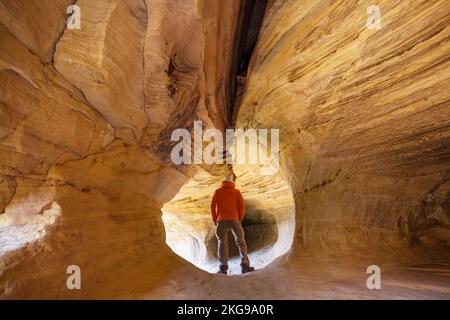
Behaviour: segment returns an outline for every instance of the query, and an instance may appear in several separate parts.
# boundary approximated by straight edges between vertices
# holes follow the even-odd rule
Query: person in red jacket
[[[211,209],[212,219],[216,227],[216,235],[218,242],[218,259],[220,263],[219,272],[227,275],[229,254],[228,247],[228,234],[231,230],[232,232],[241,257],[241,269],[242,273],[254,271],[254,268],[250,266],[244,232],[241,222],[243,220],[245,212],[243,198],[239,190],[235,188],[234,180],[234,176],[227,176],[222,183],[222,187],[216,190],[211,202]]]

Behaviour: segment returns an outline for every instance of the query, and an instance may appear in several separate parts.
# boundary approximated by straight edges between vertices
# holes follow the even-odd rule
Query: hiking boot
[[[245,274],[246,273],[255,271],[254,267],[252,267],[248,264],[241,264],[241,270],[242,274]]]
[[[217,273],[219,274],[223,274],[227,275],[228,266],[226,265],[220,265],[219,270]]]

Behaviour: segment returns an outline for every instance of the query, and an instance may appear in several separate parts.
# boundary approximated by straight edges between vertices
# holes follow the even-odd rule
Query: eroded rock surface
[[[242,44],[242,1],[170,0],[76,0],[81,10],[81,30],[66,30],[66,9],[73,1],[0,0],[0,298],[233,298],[238,294],[246,298],[449,298],[450,189],[449,28],[449,1],[379,1],[383,27],[377,31],[366,27],[368,1],[268,1],[247,12],[264,16],[258,41],[249,62],[249,71],[238,69],[240,50],[249,50],[259,19],[250,19],[248,44]],[[247,230],[255,250],[254,261],[262,268],[275,258],[264,270],[241,277],[223,277],[207,273],[182,260],[165,244],[167,236],[186,249],[191,259],[214,266],[213,226],[209,220],[210,195],[230,169],[238,176],[238,185],[247,200],[250,226],[273,220],[276,236]],[[191,130],[195,120],[201,120],[204,128],[279,128],[281,159],[278,174],[262,178],[259,166],[202,164],[175,166],[170,157],[172,147],[171,134],[176,127]],[[365,290],[366,269],[369,264],[380,264],[383,271],[383,291]],[[67,266],[78,265],[82,271],[82,290],[67,290]]]
[[[268,12],[255,53],[238,119],[238,125],[265,128],[281,128],[282,154],[285,174],[292,187],[296,199],[298,241],[307,246],[335,246],[343,245],[364,246],[393,244],[401,239],[410,243],[429,233],[428,228],[449,227],[444,221],[434,224],[429,222],[428,213],[450,196],[448,186],[442,199],[431,203],[426,200],[450,178],[448,169],[450,144],[448,123],[450,118],[448,87],[448,19],[449,5],[444,1],[411,3],[383,1],[379,4],[383,13],[381,30],[372,30],[365,27],[366,9],[371,3],[364,1],[357,4],[345,1],[336,1],[331,4],[324,1],[301,2],[297,1],[276,2]],[[436,241],[447,241],[436,234]]]

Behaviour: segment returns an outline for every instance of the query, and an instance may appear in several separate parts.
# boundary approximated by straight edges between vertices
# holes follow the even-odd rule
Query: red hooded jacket
[[[222,183],[222,187],[216,190],[212,199],[211,205],[211,209],[212,219],[214,222],[226,220],[236,220],[243,221],[245,211],[244,206],[244,201],[242,196],[239,190],[235,188],[235,184],[232,182],[225,181]]]

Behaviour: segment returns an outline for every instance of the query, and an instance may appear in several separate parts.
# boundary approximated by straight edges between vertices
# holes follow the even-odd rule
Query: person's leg
[[[219,221],[217,222],[216,231],[216,235],[218,243],[218,251],[217,253],[219,262],[220,262],[221,267],[220,269],[222,272],[227,269],[225,266],[227,267],[228,265],[229,254],[228,247],[228,236],[229,228],[227,225],[226,221]]]
[[[232,225],[232,229],[233,235],[241,257],[241,265],[248,265],[250,264],[247,251],[247,246],[246,244],[244,231],[242,225],[240,221],[233,221]]]

